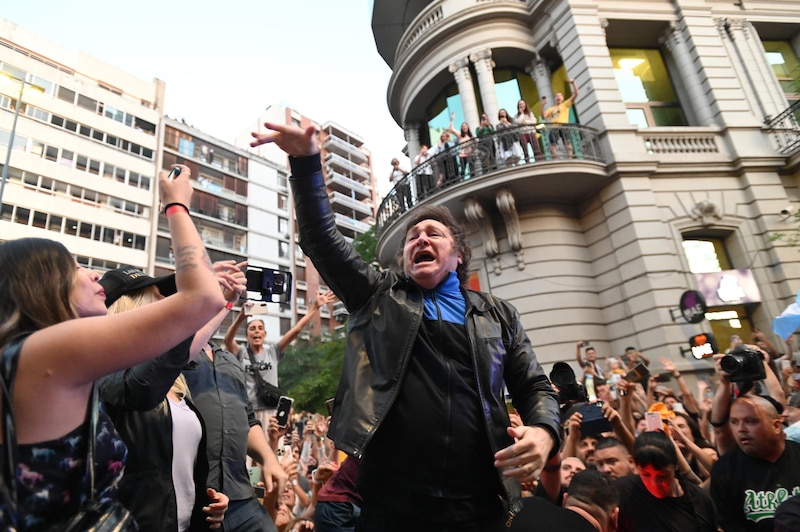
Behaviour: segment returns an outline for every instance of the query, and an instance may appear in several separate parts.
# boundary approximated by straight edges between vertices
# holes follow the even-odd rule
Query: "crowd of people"
[[[0,244],[0,326],[3,438],[0,526],[20,530],[62,530],[94,500],[102,512],[121,503],[144,530],[311,531],[483,531],[549,529],[619,531],[800,531],[800,393],[792,344],[781,354],[762,332],[755,330],[748,344],[734,337],[728,351],[714,356],[714,377],[692,388],[671,359],[650,357],[631,346],[622,356],[603,359],[589,341],[576,342],[577,375],[569,364],[556,364],[549,379],[537,360],[516,308],[498,297],[465,288],[472,254],[464,230],[445,207],[417,207],[406,221],[396,269],[379,270],[366,262],[336,227],[326,188],[314,129],[266,123],[266,133],[254,134],[254,145],[274,143],[288,154],[301,245],[333,293],[319,294],[309,315],[338,296],[350,314],[342,375],[328,415],[280,412],[263,394],[262,381],[278,387],[277,366],[285,348],[306,322],[302,321],[275,344],[267,344],[263,320],[250,317],[245,345],[235,339],[251,308],[246,302],[219,347],[210,338],[246,291],[245,263],[211,263],[188,213],[192,190],[188,166],[176,175],[160,174],[159,188],[175,252],[176,274],[156,279],[130,266],[100,274],[80,267],[62,244],[29,237]],[[465,124],[452,143],[471,135]],[[100,398],[96,427],[94,401]]]
[[[415,205],[414,197],[426,198],[432,191],[475,176],[490,169],[500,169],[542,160],[556,157],[562,153],[569,158],[575,154],[574,140],[567,129],[559,126],[570,123],[570,110],[578,96],[579,90],[573,79],[569,79],[572,91],[567,99],[562,92],[556,93],[554,106],[548,105],[547,98],[543,97],[537,114],[532,111],[525,99],[518,100],[516,115],[511,116],[506,109],[499,109],[496,124],[485,112],[480,115],[478,126],[474,128],[465,120],[457,130],[454,125],[455,113],[451,113],[449,126],[442,131],[438,139],[431,139],[431,145],[422,144],[413,161],[415,169],[413,175],[401,167],[398,159],[392,159],[389,179],[395,191],[396,208],[404,212]]]

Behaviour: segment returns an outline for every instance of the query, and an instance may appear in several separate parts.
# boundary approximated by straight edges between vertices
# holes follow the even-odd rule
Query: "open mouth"
[[[435,257],[431,253],[427,252],[421,252],[414,257],[414,264],[419,264],[425,262],[431,262],[435,260]]]

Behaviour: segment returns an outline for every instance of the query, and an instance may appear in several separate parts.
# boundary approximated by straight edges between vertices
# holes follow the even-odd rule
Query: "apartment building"
[[[375,0],[372,24],[378,51],[393,70],[387,97],[390,113],[405,130],[412,162],[421,144],[435,145],[452,112],[474,132],[484,112],[496,126],[500,108],[514,116],[521,99],[541,118],[559,93],[569,99],[574,78],[579,94],[564,125],[545,120],[515,130],[497,131],[472,143],[473,168],[465,175],[448,175],[448,159],[440,155],[430,164],[448,186],[420,187],[430,166],[413,169],[408,178],[414,204],[446,204],[469,228],[474,251],[472,285],[511,301],[517,308],[542,363],[574,360],[576,341],[589,340],[602,356],[621,355],[627,346],[638,346],[653,360],[669,356],[685,371],[710,374],[710,363],[691,357],[688,338],[699,333],[713,333],[723,351],[734,333],[748,340],[751,330],[771,331],[771,320],[795,300],[800,284],[800,253],[771,235],[797,227],[791,214],[800,208],[800,129],[797,122],[800,97],[800,3],[765,1],[661,0],[645,1],[441,0],[426,2]],[[389,265],[408,212],[393,189],[377,212],[380,260]],[[687,323],[678,310],[681,297],[687,290],[702,293],[709,309],[700,324]],[[501,158],[499,154],[523,143],[530,153]],[[772,334],[771,340],[783,351],[782,341]]]
[[[159,134],[165,86],[160,80],[144,81],[82,53],[69,50],[0,18],[0,161],[8,161],[7,178],[2,189],[2,214],[0,218],[0,240],[24,237],[44,237],[62,241],[82,265],[102,270],[129,264],[148,270],[154,243],[151,230],[156,198],[156,172],[159,150]]]
[[[237,262],[248,261],[249,267],[288,272],[292,269],[290,254],[292,241],[289,224],[287,173],[285,168],[196,129],[183,121],[165,117],[163,122],[164,136],[161,168],[167,170],[174,164],[184,164],[191,169],[193,192],[190,208],[190,213],[212,261],[231,260]],[[157,225],[153,227],[155,244],[154,259],[155,272],[159,275],[174,270],[174,259],[171,247],[166,217],[161,213]],[[293,303],[291,298],[284,304],[278,304],[279,297],[275,296],[275,303],[267,306],[267,314],[264,319],[268,337],[275,340],[291,328]],[[220,327],[223,334],[236,314],[232,313]],[[244,326],[239,334],[244,338]]]
[[[271,270],[293,271],[286,168],[224,142],[181,121],[162,116],[165,86],[160,80],[144,81],[82,52],[70,50],[0,18],[0,161],[8,160],[0,220],[0,241],[24,237],[50,238],[64,243],[80,264],[101,271],[131,264],[153,275],[163,275],[175,270],[166,217],[158,211],[157,172],[179,162],[192,168],[193,197],[190,212],[212,260],[249,261],[249,265]],[[286,304],[269,304],[265,324],[269,336],[275,339],[292,327],[294,302],[290,299]],[[229,324],[231,317],[220,327],[219,339]]]
[[[375,222],[375,211],[378,199],[376,182],[372,173],[371,156],[361,136],[336,123],[329,121],[321,124],[291,108],[279,105],[268,107],[258,120],[235,141],[238,146],[245,146],[258,156],[288,165],[286,154],[272,144],[249,148],[250,131],[263,131],[263,123],[267,121],[298,126],[305,128],[313,125],[318,131],[324,173],[338,228],[346,238],[351,239],[368,231]],[[306,313],[310,302],[319,289],[328,290],[318,273],[297,244],[292,248],[296,291],[297,318]],[[324,338],[343,333],[347,313],[340,301],[330,307],[321,309],[319,315],[314,317],[301,336],[306,337],[319,335]],[[294,210],[289,208],[292,241],[297,242],[294,218]]]

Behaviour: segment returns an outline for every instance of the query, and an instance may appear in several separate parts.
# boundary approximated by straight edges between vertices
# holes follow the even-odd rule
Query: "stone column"
[[[493,69],[495,65],[492,59],[492,53],[491,49],[487,48],[470,54],[469,59],[474,64],[484,112],[489,116],[490,123],[495,124],[497,121],[499,107],[495,90],[495,80],[493,74]]]
[[[457,84],[466,122],[470,125],[470,129],[473,130],[480,124],[477,108],[477,104],[469,68],[469,59],[465,57],[457,60],[449,66],[449,71],[453,74]],[[454,124],[454,128],[458,131],[460,128],[460,124]]]
[[[419,136],[419,123],[408,123],[404,125],[404,135],[407,142],[407,148],[410,165],[409,167],[413,168],[415,159],[418,154],[420,149]]]
[[[530,75],[538,90],[540,99],[543,97],[547,97],[547,106],[553,105],[554,99],[550,77],[551,73],[546,63],[538,54],[529,64],[525,70]],[[535,113],[538,111],[541,105],[541,99],[540,102],[527,102],[531,110]],[[516,108],[508,111],[512,115],[516,114],[517,110]],[[544,110],[543,108],[539,114],[543,114]]]
[[[699,74],[689,46],[686,39],[686,28],[681,16],[678,26],[672,25],[665,33],[661,40],[672,54],[681,77],[689,99],[686,103],[690,106],[697,125],[706,126],[714,124],[714,114],[712,106],[702,85],[703,81]]]

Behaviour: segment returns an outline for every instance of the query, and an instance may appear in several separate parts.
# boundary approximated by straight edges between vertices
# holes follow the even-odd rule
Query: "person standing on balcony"
[[[451,128],[444,130],[436,147],[435,152],[438,169],[438,178],[436,184],[437,187],[444,186],[451,184],[456,180],[458,173],[458,164],[456,150],[456,142],[451,135],[452,121],[451,122]]]
[[[248,322],[246,331],[247,343],[243,345],[236,341],[235,337],[239,328],[244,321],[253,305],[253,301],[248,301],[243,304],[238,314],[226,332],[224,340],[226,350],[235,355],[244,368],[247,392],[253,407],[255,415],[266,432],[269,426],[270,417],[274,415],[277,404],[267,404],[257,391],[255,371],[260,371],[263,380],[278,387],[278,364],[284,355],[284,351],[323,306],[333,301],[334,297],[331,291],[324,292],[320,291],[305,315],[276,343],[266,343],[267,335],[263,318],[253,318]],[[251,362],[251,352],[256,364],[255,368]]]
[[[545,120],[552,126],[549,134],[550,146],[550,151],[553,156],[557,155],[557,148],[558,140],[561,139],[565,146],[569,157],[573,157],[573,148],[569,133],[566,128],[561,128],[560,125],[569,123],[569,108],[573,106],[579,94],[579,90],[573,78],[569,80],[572,89],[572,95],[565,101],[563,93],[559,92],[555,94],[555,105],[547,108],[544,113]]]
[[[526,163],[530,162],[528,150],[528,144],[532,147],[535,158],[542,156],[535,128],[538,122],[536,117],[524,99],[520,99],[518,103],[518,112],[514,119],[513,123],[518,127],[522,128],[519,136],[524,158]]]
[[[518,139],[518,135],[512,131],[513,124],[510,120],[508,113],[505,109],[500,109],[498,113],[498,122],[496,126],[496,130],[498,137],[498,166],[503,167],[508,165],[513,166],[517,164],[520,158]]]
[[[489,121],[489,116],[485,113],[481,113],[480,124],[475,133],[479,140],[478,145],[477,155],[476,159],[490,168],[494,168],[495,152],[493,140],[491,136],[494,132],[494,128]],[[484,167],[484,171],[488,169]]]
[[[430,160],[433,156],[427,145],[421,144],[419,152],[414,160],[418,182],[417,192],[419,200],[426,198],[433,190],[435,186],[435,181],[433,175],[433,168]]]
[[[408,171],[400,167],[400,162],[396,157],[391,160],[392,169],[390,176],[390,182],[394,188],[399,209],[403,211],[409,210],[412,206],[412,202],[411,193],[408,180],[404,179],[408,174]]]
[[[292,172],[291,182],[301,243],[305,253],[350,312],[346,353],[328,435],[340,450],[362,459],[357,486],[363,497],[358,532],[423,530],[504,531],[522,507],[520,483],[537,479],[547,461],[558,453],[562,437],[558,400],[533,351],[518,312],[511,304],[489,294],[466,289],[471,252],[466,232],[445,206],[423,206],[414,210],[407,221],[397,256],[402,272],[373,269],[338,230],[325,186],[318,145],[311,129],[266,122],[267,133],[253,133],[252,147],[273,142],[288,154]],[[524,425],[511,427],[502,385],[506,384]]]

